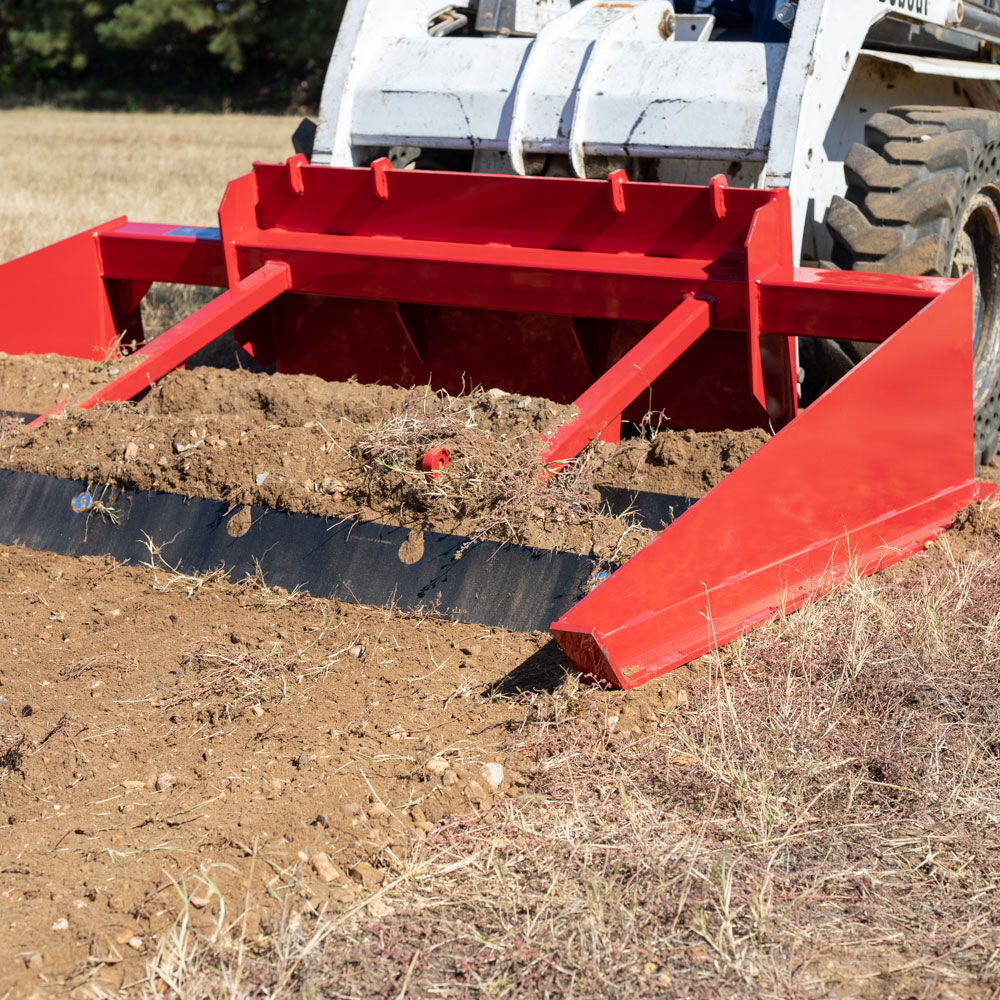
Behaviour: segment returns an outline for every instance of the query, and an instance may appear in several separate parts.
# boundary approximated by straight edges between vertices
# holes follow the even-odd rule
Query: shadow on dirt
[[[550,639],[542,648],[535,652],[503,678],[485,687],[483,693],[488,698],[513,696],[523,692],[553,692],[564,680],[568,671],[566,658],[555,639]]]

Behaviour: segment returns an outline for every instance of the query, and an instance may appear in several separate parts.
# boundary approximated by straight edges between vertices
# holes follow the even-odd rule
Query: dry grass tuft
[[[284,658],[278,658],[279,647],[275,645],[268,653],[241,645],[214,647],[199,642],[181,655],[181,668],[192,673],[194,678],[175,691],[163,694],[159,700],[160,707],[170,709],[186,703],[209,702],[213,715],[230,718],[248,707],[283,696],[287,686],[287,674],[299,660],[299,654]]]
[[[418,512],[431,510],[474,523],[473,539],[489,537],[522,542],[523,526],[533,518],[577,521],[597,514],[593,482],[596,461],[588,452],[570,464],[559,475],[543,481],[541,477],[542,428],[553,422],[532,399],[477,388],[456,397],[442,391],[412,390],[387,418],[377,424],[367,439],[360,442],[355,450],[368,491],[384,504],[387,499]],[[444,447],[450,451],[450,462],[436,477],[426,475],[419,466],[424,453]]]
[[[150,535],[143,530],[143,545],[149,553],[149,558],[139,564],[155,572],[152,585],[154,590],[161,592],[179,589],[187,592],[189,598],[196,593],[228,581],[231,571],[222,566],[201,574],[186,573],[181,567],[179,562],[172,564],[163,556],[163,550],[173,539],[162,544],[155,543]]]
[[[32,745],[28,736],[20,732],[0,733],[0,781],[10,772],[21,772],[24,758]]]
[[[113,653],[99,653],[73,662],[60,670],[60,677],[64,679],[76,679],[88,672],[95,670],[109,668],[116,670],[120,676],[126,676],[137,664],[136,658]]]
[[[0,414],[0,445],[10,441],[24,429],[24,423],[22,419],[7,415]]]

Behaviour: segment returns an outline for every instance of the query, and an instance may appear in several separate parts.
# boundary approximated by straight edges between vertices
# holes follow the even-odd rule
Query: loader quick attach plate
[[[605,181],[394,171],[382,160],[367,169],[314,167],[296,156],[283,165],[261,165],[229,185],[219,211],[219,231],[116,220],[0,267],[0,297],[5,313],[0,350],[104,357],[120,339],[142,343],[140,300],[154,280],[223,287],[221,296],[128,357],[117,377],[77,406],[130,399],[228,328],[262,365],[332,378],[460,390],[475,383],[576,404],[577,415],[540,445],[539,477],[555,475],[596,436],[616,441],[624,418],[661,410],[674,426],[699,430],[772,428],[776,436],[635,556],[569,608],[591,571],[558,556],[503,547],[489,553],[479,575],[466,584],[430,562],[412,577],[390,550],[396,529],[366,526],[394,571],[400,606],[415,606],[448,576],[440,601],[457,611],[487,599],[489,621],[519,629],[556,616],[552,631],[576,669],[602,683],[628,687],[650,679],[835,586],[853,573],[870,573],[914,551],[947,526],[956,510],[993,492],[972,478],[972,283],[795,268],[787,192],[731,189],[718,177],[706,188],[629,182],[620,170]],[[806,411],[797,412],[796,336],[873,341],[878,348]],[[338,594],[359,571],[340,553],[314,585]],[[54,491],[65,512],[63,486],[11,486],[13,504],[27,503],[18,490]],[[281,571],[302,584],[308,560],[300,555]],[[286,515],[258,514],[259,524],[285,531]],[[432,559],[447,560],[456,541],[442,536]],[[157,501],[154,517],[169,519],[168,506],[193,502]],[[320,527],[310,522],[303,536],[318,546]],[[198,514],[219,525],[218,504]]]

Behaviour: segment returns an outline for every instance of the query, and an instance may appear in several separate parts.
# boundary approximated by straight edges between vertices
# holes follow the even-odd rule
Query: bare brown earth
[[[653,536],[628,518],[609,517],[593,487],[602,484],[694,497],[702,495],[767,439],[762,431],[701,434],[663,430],[652,441],[642,438],[593,449],[548,484],[539,483],[541,437],[572,417],[573,408],[492,389],[454,398],[421,388],[411,390],[326,381],[312,376],[272,375],[203,367],[170,373],[137,403],[58,413],[32,433],[18,434],[9,426],[0,446],[5,467],[145,489],[153,489],[330,516],[342,516],[601,555],[630,556]],[[121,361],[98,364],[62,358],[0,357],[0,397],[8,410],[44,412],[64,401],[82,399],[119,370]],[[417,469],[423,453],[444,447],[450,449],[451,463],[432,481]]]
[[[246,934],[267,934],[283,919],[348,908],[391,878],[391,858],[406,858],[415,844],[451,815],[490,810],[499,798],[523,793],[536,765],[510,755],[504,745],[525,717],[526,702],[502,694],[517,685],[558,682],[561,659],[546,636],[515,636],[496,630],[420,619],[211,580],[201,584],[91,558],[77,560],[0,547],[0,658],[18,669],[0,672],[0,950],[0,995],[27,996],[32,986],[98,984],[110,991],[142,978],[143,963],[186,899],[201,931],[239,914],[247,900]],[[603,695],[638,733],[651,728],[676,699],[677,676],[631,696]]]

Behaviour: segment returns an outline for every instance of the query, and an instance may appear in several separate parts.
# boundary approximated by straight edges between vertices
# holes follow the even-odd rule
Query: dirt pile
[[[477,389],[462,398],[439,395],[426,388],[411,390],[328,382],[315,377],[256,374],[203,367],[169,374],[139,402],[60,413],[29,434],[5,433],[1,461],[9,468],[223,500],[237,506],[253,504],[581,552],[614,552],[627,559],[653,536],[629,518],[610,516],[596,488],[604,485],[698,497],[766,439],[762,431],[703,434],[668,431],[615,446],[592,447],[560,475],[543,484],[537,475],[542,436],[572,417],[574,408],[494,390]],[[40,410],[109,374],[108,366],[68,360],[5,358],[0,368],[13,409],[23,409],[27,399]],[[450,460],[435,478],[419,468],[424,453],[447,448]]]

